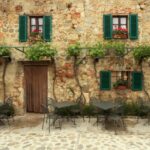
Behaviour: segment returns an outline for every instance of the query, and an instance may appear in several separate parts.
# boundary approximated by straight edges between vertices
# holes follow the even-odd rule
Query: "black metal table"
[[[117,107],[120,107],[121,105],[117,103],[115,103],[111,101],[92,101],[91,104],[96,107],[100,109],[104,112],[104,124],[106,129],[106,124],[108,120],[108,118],[110,111],[111,110]],[[97,120],[97,124],[99,121],[100,120]]]
[[[61,110],[64,109],[66,109],[67,115],[65,117],[68,119],[66,120],[71,120],[75,125],[75,120],[69,119],[70,118],[69,111],[69,107],[72,107],[77,105],[77,103],[69,101],[65,101],[61,102],[55,102],[52,104],[55,110],[56,114],[59,114],[63,119],[64,117],[65,116],[61,114]],[[55,121],[54,119],[54,123],[57,119],[57,117]]]
[[[54,103],[54,107],[59,109],[73,106],[77,105],[77,103],[68,101],[63,101],[65,102],[56,102]]]

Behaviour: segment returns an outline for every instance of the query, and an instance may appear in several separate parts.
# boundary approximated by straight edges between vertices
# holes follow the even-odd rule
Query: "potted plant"
[[[128,37],[128,29],[119,27],[120,28],[115,28],[113,31],[113,38],[120,39],[127,39]]]
[[[128,88],[128,82],[126,80],[120,79],[116,81],[113,85],[114,88],[120,90],[124,90]]]
[[[42,35],[42,34],[41,30],[38,30],[36,29],[32,31],[29,38],[29,42],[34,43],[40,41],[42,41],[43,40]]]

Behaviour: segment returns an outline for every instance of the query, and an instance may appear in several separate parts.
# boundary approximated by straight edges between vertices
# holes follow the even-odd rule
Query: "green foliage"
[[[8,105],[10,104],[6,103],[0,106],[0,114],[2,115],[13,116],[15,112],[13,105]]]
[[[89,49],[89,53],[91,57],[95,59],[96,58],[100,58],[105,56],[105,52],[102,44],[100,43],[95,44],[92,48],[91,46]]]
[[[128,82],[125,80],[120,79],[116,81],[113,85],[114,88],[117,88],[119,86],[128,86]]]
[[[1,46],[3,47],[0,47],[0,56],[10,56],[11,55],[10,48],[5,47]]]
[[[126,51],[125,47],[126,47],[125,43],[121,42],[116,42],[113,41],[105,43],[105,45],[104,46],[107,52],[113,51],[117,57],[118,56],[123,57],[124,56]]]
[[[36,61],[40,60],[46,57],[47,58],[53,58],[57,53],[56,49],[51,46],[50,44],[43,42],[39,42],[34,44],[26,50],[26,58],[30,59],[28,60]]]
[[[69,46],[67,50],[68,57],[69,56],[75,56],[76,57],[80,55],[82,49],[80,43],[75,43],[77,44],[71,45]]]
[[[140,62],[145,58],[150,58],[150,45],[141,45],[139,46],[134,48],[133,53],[133,55],[135,59],[136,60]]]
[[[94,115],[94,108],[95,110],[94,106],[90,105],[86,105],[84,106],[82,111],[83,115],[88,116]]]
[[[123,109],[124,107],[124,113],[125,115],[138,116],[140,113],[140,109],[139,105],[135,102],[127,102],[129,103],[124,103]]]
[[[122,108],[124,116],[146,116],[148,112],[147,109],[150,109],[148,108],[149,107],[143,106],[142,110],[141,107],[136,101],[128,102],[127,103],[126,101],[122,103]],[[96,108],[92,105],[84,105],[82,108],[80,113],[78,114],[74,114],[77,115],[92,116],[96,115],[95,114],[95,112]],[[72,110],[76,109],[80,109],[79,105],[75,105],[77,106],[68,107],[59,109],[56,110],[56,113],[62,116],[69,116],[74,115],[71,110],[74,109]],[[102,115],[103,115],[103,111],[100,111],[99,114]]]

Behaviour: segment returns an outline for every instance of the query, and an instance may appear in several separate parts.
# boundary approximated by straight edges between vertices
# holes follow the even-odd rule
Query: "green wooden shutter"
[[[136,14],[130,14],[129,17],[129,22],[130,20],[129,25],[129,31],[130,39],[134,40],[137,39],[138,39],[138,15]]]
[[[26,42],[27,40],[28,33],[27,30],[28,32],[27,25],[28,25],[27,21],[27,19],[28,21],[27,16],[23,15],[25,16],[19,16],[19,41],[22,42]]]
[[[141,72],[132,72],[132,90],[135,91],[141,91],[143,88],[143,73]]]
[[[101,71],[100,74],[100,89],[103,90],[110,90],[111,88],[111,72],[109,71]]]
[[[110,14],[106,14],[108,15],[103,15],[103,24],[104,38],[107,39],[112,39],[112,15]]]
[[[43,39],[48,42],[50,42],[52,38],[52,16],[44,16],[43,19]]]

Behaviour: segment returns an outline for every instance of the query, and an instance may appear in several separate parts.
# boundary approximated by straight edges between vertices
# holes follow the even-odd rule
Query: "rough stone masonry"
[[[18,20],[19,16],[24,14],[32,16],[37,16],[52,15],[53,19],[52,39],[52,43],[58,50],[58,58],[56,62],[57,70],[56,87],[55,91],[58,99],[61,100],[73,100],[74,98],[70,90],[70,88],[74,89],[75,93],[75,97],[78,97],[80,93],[79,89],[74,78],[65,73],[69,72],[65,70],[66,63],[73,64],[71,60],[66,59],[66,53],[65,51],[68,45],[79,41],[83,44],[91,44],[96,42],[94,41],[104,41],[103,34],[103,14],[124,15],[128,15],[131,13],[138,14],[139,20],[139,36],[138,40],[133,41],[129,39],[124,40],[132,46],[138,44],[145,44],[150,43],[150,1],[148,0],[86,0],[0,0],[0,44],[3,44],[11,46],[26,46],[30,43],[27,42],[23,43],[19,42],[18,36],[19,24]],[[6,76],[6,91],[7,96],[14,96],[14,103],[17,109],[17,113],[21,114],[25,113],[24,90],[24,78],[23,67],[18,61],[24,59],[24,54],[12,48],[12,60],[7,69]],[[125,97],[129,100],[134,100],[139,96],[146,97],[145,93],[141,91],[134,92],[130,90],[124,91],[117,91],[113,89],[109,91],[103,91],[99,90],[99,86],[95,78],[93,65],[91,59],[87,58],[84,63],[80,65],[79,72],[79,78],[84,92],[87,97],[100,95],[101,98],[114,98],[119,95]],[[118,65],[117,60],[114,58],[108,57],[98,62],[97,67],[98,72],[97,77],[99,80],[99,70],[118,70]],[[150,66],[148,62],[144,62],[143,66],[144,68],[145,81],[144,83],[147,90],[150,95]],[[126,56],[124,60],[124,64],[123,69],[140,70],[139,66],[135,64],[132,56]],[[53,69],[49,66],[48,85],[48,96],[53,97],[52,87],[53,79]],[[3,95],[2,76],[3,65],[0,65],[0,99],[3,99]],[[72,68],[70,68],[69,73],[72,74]]]

